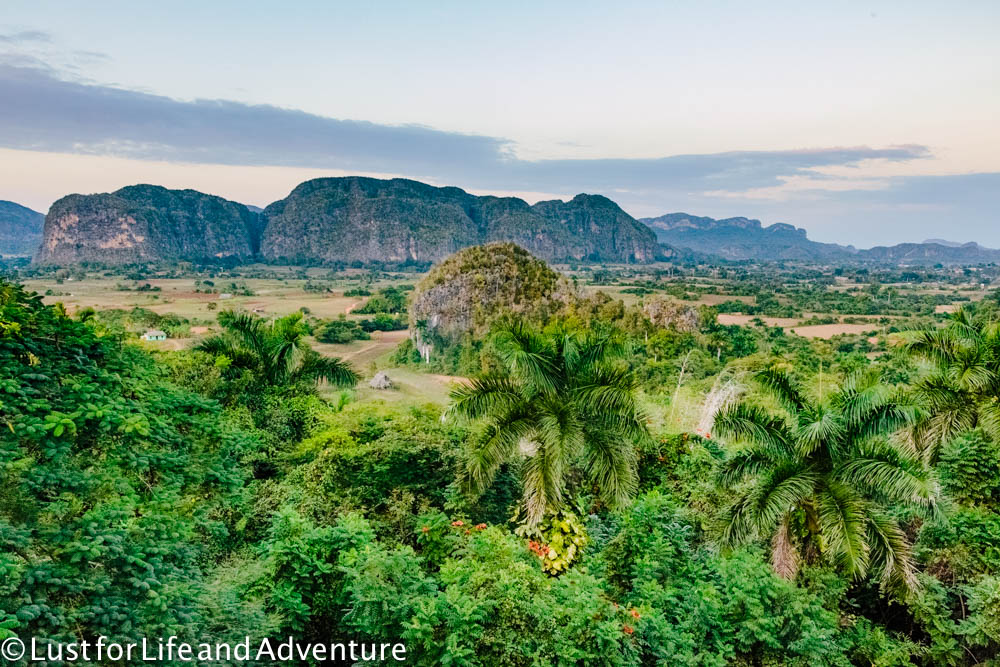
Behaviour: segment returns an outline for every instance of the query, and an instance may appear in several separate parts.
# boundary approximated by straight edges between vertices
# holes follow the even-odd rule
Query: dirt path
[[[342,359],[347,360],[354,358],[379,347],[381,345],[382,345],[381,341],[377,341],[368,345],[357,350],[352,351],[342,355],[341,356]]]
[[[371,341],[366,341],[360,346],[355,349],[336,351],[335,347],[327,352],[352,362],[355,366],[360,368],[367,364],[376,360],[394,350],[397,345],[408,337],[408,330],[399,330],[386,332],[375,332]]]

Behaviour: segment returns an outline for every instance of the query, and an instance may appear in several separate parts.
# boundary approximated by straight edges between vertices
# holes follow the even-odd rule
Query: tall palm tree
[[[912,355],[928,359],[933,365],[932,372],[915,384],[915,390],[928,409],[929,415],[914,431],[928,462],[936,460],[941,445],[960,433],[981,427],[995,440],[1000,441],[1000,324],[985,316],[975,317],[968,309],[960,309],[950,315],[945,327],[909,333],[905,340],[907,349]]]
[[[324,380],[336,386],[353,386],[359,379],[349,364],[338,358],[323,356],[311,349],[304,338],[309,334],[301,313],[295,313],[269,322],[247,312],[224,311],[217,316],[224,333],[209,337],[200,342],[196,349],[228,358],[232,368],[249,370],[263,383],[273,386],[281,386],[303,381],[318,383]]]
[[[732,545],[770,538],[774,571],[787,578],[795,577],[801,559],[824,558],[842,567],[853,577],[875,576],[884,584],[914,585],[914,569],[909,541],[886,509],[892,504],[932,508],[938,487],[916,452],[888,436],[916,422],[919,411],[872,373],[854,374],[824,399],[810,401],[791,375],[771,367],[754,375],[762,389],[782,407],[776,413],[744,400],[719,411],[712,430],[741,448],[729,457],[720,471],[720,483],[735,491],[735,500],[726,512],[723,542]]]
[[[548,511],[558,509],[564,501],[567,475],[577,468],[596,486],[600,499],[611,508],[621,506],[633,497],[637,484],[635,441],[648,435],[645,420],[636,402],[637,380],[622,359],[626,347],[617,334],[580,333],[563,330],[548,335],[537,332],[520,319],[502,320],[491,334],[491,343],[501,361],[501,369],[473,379],[469,384],[452,390],[451,412],[487,422],[487,433],[471,454],[467,478],[472,489],[480,491],[490,485],[498,468],[507,461],[521,461],[526,523],[536,525]]]

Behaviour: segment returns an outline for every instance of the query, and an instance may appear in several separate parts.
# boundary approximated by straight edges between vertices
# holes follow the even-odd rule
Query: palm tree
[[[523,504],[527,525],[536,526],[546,513],[558,509],[564,501],[567,475],[578,468],[597,489],[600,500],[612,508],[628,503],[637,488],[636,456],[634,446],[637,439],[648,436],[644,418],[636,403],[637,381],[622,359],[626,347],[618,335],[561,331],[547,335],[539,333],[519,319],[500,321],[489,338],[501,362],[499,370],[476,378],[451,392],[452,412],[488,423],[486,433],[471,453],[467,481],[472,490],[481,491],[491,484],[497,469],[507,461],[520,460],[524,491]]]
[[[917,383],[914,389],[929,411],[929,417],[916,427],[915,434],[928,462],[935,461],[941,445],[960,433],[981,427],[996,441],[1000,441],[1000,324],[984,317],[975,317],[967,309],[960,309],[950,315],[945,327],[908,333],[906,348],[913,355],[927,359],[933,363],[933,371]]]
[[[308,332],[301,313],[295,313],[269,322],[247,312],[224,311],[217,316],[224,333],[206,338],[197,345],[196,349],[227,358],[232,368],[248,370],[262,383],[273,386],[282,386],[302,381],[318,383],[324,380],[336,386],[351,387],[360,379],[349,364],[338,358],[323,356],[311,349],[305,339]]]
[[[724,542],[731,546],[763,538],[771,540],[772,564],[778,575],[794,578],[801,559],[824,558],[844,568],[854,578],[874,575],[884,584],[900,584],[910,589],[915,583],[910,544],[896,521],[885,511],[891,503],[928,508],[934,505],[938,487],[916,452],[888,436],[918,421],[918,409],[903,402],[900,395],[871,373],[854,374],[824,400],[809,400],[791,375],[772,367],[754,375],[760,385],[782,408],[776,413],[744,400],[721,410],[715,418],[714,430],[732,443],[746,445],[728,458],[720,472],[720,482],[737,493],[725,515]]]

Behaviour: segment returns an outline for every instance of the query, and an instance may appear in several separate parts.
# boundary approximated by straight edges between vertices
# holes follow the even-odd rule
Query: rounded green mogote
[[[498,242],[462,249],[433,267],[426,277],[417,284],[409,311],[411,330],[454,340],[467,333],[483,334],[497,316],[508,313],[543,317],[565,303],[574,291],[572,285],[544,262],[514,243]]]

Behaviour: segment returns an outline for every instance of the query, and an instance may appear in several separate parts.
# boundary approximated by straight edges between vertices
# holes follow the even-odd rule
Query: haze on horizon
[[[729,3],[553,2],[541,7],[528,3],[334,3],[311,0],[292,4],[176,1],[155,6],[114,0],[97,4],[7,0],[0,22],[0,196],[43,211],[64,193],[110,191],[137,181],[192,188],[261,206],[284,196],[302,179],[331,175],[400,176],[481,193],[512,194],[534,201],[588,192],[608,195],[636,217],[679,211],[716,217],[747,216],[804,227],[812,238],[864,247],[936,237],[1000,247],[1000,3],[846,2],[825,8],[781,1],[736,8]]]

